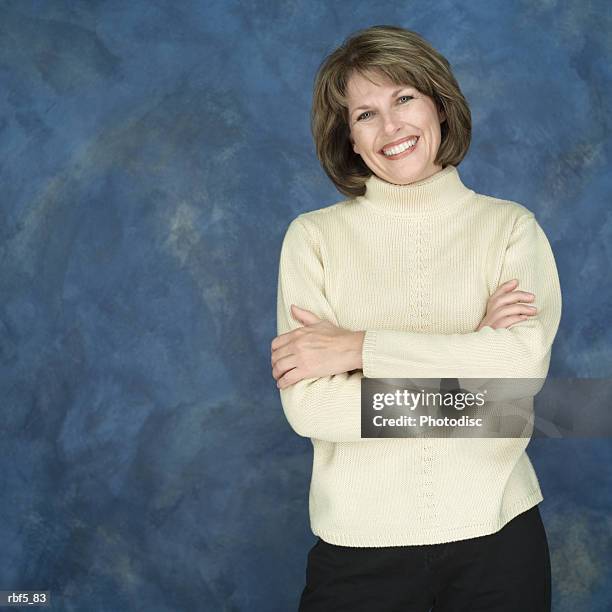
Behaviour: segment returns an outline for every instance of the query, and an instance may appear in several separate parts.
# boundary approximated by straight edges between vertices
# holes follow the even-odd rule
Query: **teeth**
[[[414,138],[410,140],[388,149],[383,149],[383,153],[388,156],[398,154],[410,148],[416,144],[418,138]]]

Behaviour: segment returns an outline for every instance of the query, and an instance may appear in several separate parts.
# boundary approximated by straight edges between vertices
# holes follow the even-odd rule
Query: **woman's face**
[[[444,112],[438,111],[432,98],[421,93],[412,86],[401,87],[392,82],[384,74],[368,73],[376,85],[360,74],[354,72],[347,84],[347,94],[350,135],[354,151],[361,156],[365,164],[379,177],[394,184],[407,184],[429,177],[443,168],[434,164],[441,140],[440,123],[445,120]],[[398,141],[410,141],[413,136],[418,137],[416,145],[407,151],[394,150],[396,155],[386,156],[382,151]]]

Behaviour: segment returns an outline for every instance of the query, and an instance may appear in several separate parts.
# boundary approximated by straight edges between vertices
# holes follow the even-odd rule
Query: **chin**
[[[414,182],[420,179],[425,173],[425,168],[419,164],[401,171],[398,171],[393,173],[387,172],[392,178],[391,182],[398,184],[405,184],[410,182]]]

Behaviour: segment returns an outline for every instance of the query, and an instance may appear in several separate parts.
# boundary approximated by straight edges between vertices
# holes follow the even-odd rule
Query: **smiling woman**
[[[412,88],[413,95],[398,95],[404,88],[396,89],[396,84],[385,75],[379,76],[378,83],[372,75],[366,76],[356,73],[350,77],[347,87],[347,97],[350,137],[353,149],[376,174],[390,183],[403,184],[427,178],[443,168],[436,162],[436,156],[440,147],[441,135],[440,125],[445,119],[444,111],[437,108],[433,98]],[[368,105],[355,106],[362,100],[372,100]],[[377,109],[359,112],[364,108]]]
[[[457,166],[467,153],[471,139],[471,113],[466,100],[451,70],[448,60],[415,32],[392,26],[375,26],[352,37],[322,62],[315,81],[311,119],[311,126],[317,154],[323,168],[340,192],[350,197],[363,195],[365,181],[373,172],[385,180],[397,184],[405,184],[426,178],[449,164]],[[411,137],[419,138],[413,155],[385,157],[381,150]]]
[[[522,204],[477,193],[463,183],[457,168],[468,151],[471,134],[470,111],[446,59],[415,32],[392,26],[375,26],[352,35],[321,64],[315,82],[311,127],[321,166],[346,199],[299,215],[288,224],[278,264],[277,337],[271,342],[271,362],[285,416],[295,432],[312,440],[314,456],[309,501],[312,532],[320,538],[309,554],[300,611],[345,609],[383,612],[392,610],[450,612],[469,610],[540,612],[550,609],[550,571],[547,540],[537,505],[543,498],[535,472],[525,451],[529,438],[459,438],[455,437],[361,438],[361,383],[363,378],[545,378],[561,314],[561,293],[553,252],[533,213]]]

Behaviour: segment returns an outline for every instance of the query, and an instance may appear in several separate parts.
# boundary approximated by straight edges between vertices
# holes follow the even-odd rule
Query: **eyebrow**
[[[401,87],[392,92],[390,97],[394,98],[397,94],[405,89],[410,89],[413,87],[411,86],[408,85]],[[370,108],[370,105],[363,105],[353,109],[351,113],[351,115],[356,111]]]

